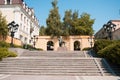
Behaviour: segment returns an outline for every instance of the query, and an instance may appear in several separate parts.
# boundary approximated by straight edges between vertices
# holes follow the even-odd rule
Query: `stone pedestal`
[[[67,47],[63,46],[65,47],[58,47],[57,51],[67,51]]]

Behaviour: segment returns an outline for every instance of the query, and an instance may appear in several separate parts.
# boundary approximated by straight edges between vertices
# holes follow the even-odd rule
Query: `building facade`
[[[113,40],[120,40],[120,28],[118,29],[117,30],[113,32]]]
[[[116,25],[114,30],[112,30],[112,39],[115,40],[119,40],[120,38],[120,20],[111,20],[107,22],[110,22],[115,25]],[[95,35],[95,38],[98,39],[107,39],[108,37],[108,33],[104,30],[103,26]]]
[[[33,8],[29,8],[25,3],[24,0],[0,0],[0,10],[2,13],[2,15],[6,17],[7,23],[9,23],[13,21],[19,25],[18,31],[15,33],[15,38],[16,38],[22,41],[23,44],[31,44],[33,43],[31,39],[31,37],[33,37],[35,35],[39,35],[39,28],[40,28],[38,20],[35,15],[34,13],[34,9]]]

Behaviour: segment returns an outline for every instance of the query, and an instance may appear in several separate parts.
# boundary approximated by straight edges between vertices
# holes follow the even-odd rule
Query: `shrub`
[[[11,57],[15,57],[18,56],[14,53],[7,50],[9,49],[5,48],[0,48],[0,61],[2,58]]]
[[[114,43],[99,51],[98,54],[100,56],[105,58],[111,62],[113,63],[120,64],[120,42],[115,42],[117,43]]]
[[[93,48],[96,53],[100,51],[102,49],[103,49],[109,45],[113,43],[114,43],[114,41],[108,40],[97,40],[95,43]]]
[[[9,48],[10,46],[10,44],[3,41],[0,41],[0,47]]]
[[[88,48],[84,48],[83,51],[87,51],[91,49],[90,47],[86,47]]]
[[[40,48],[35,48],[35,50],[42,51],[44,50]]]
[[[23,47],[15,44],[14,43],[14,48],[21,48]]]
[[[9,51],[9,53],[7,57],[17,57],[17,54],[13,52]]]
[[[33,50],[43,51],[43,49],[39,48],[35,48],[31,45],[27,44],[24,44],[23,47],[24,49]]]
[[[8,56],[8,49],[6,48],[0,48],[0,59],[4,58],[4,57]]]
[[[28,44],[24,44],[23,47],[25,49],[34,49],[34,47],[33,46]]]

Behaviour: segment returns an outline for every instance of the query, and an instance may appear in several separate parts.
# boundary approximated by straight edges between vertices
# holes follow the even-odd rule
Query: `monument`
[[[59,43],[59,47],[58,47],[57,51],[67,51],[67,47],[65,46],[65,42],[63,40],[61,35],[58,39]]]

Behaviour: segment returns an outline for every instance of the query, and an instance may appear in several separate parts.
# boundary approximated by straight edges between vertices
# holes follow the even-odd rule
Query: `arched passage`
[[[76,51],[77,49],[77,51],[81,50],[80,47],[80,41],[75,41],[74,44],[74,50]]]
[[[48,41],[47,44],[47,50],[52,50],[53,52],[54,48],[54,44],[53,41]]]

